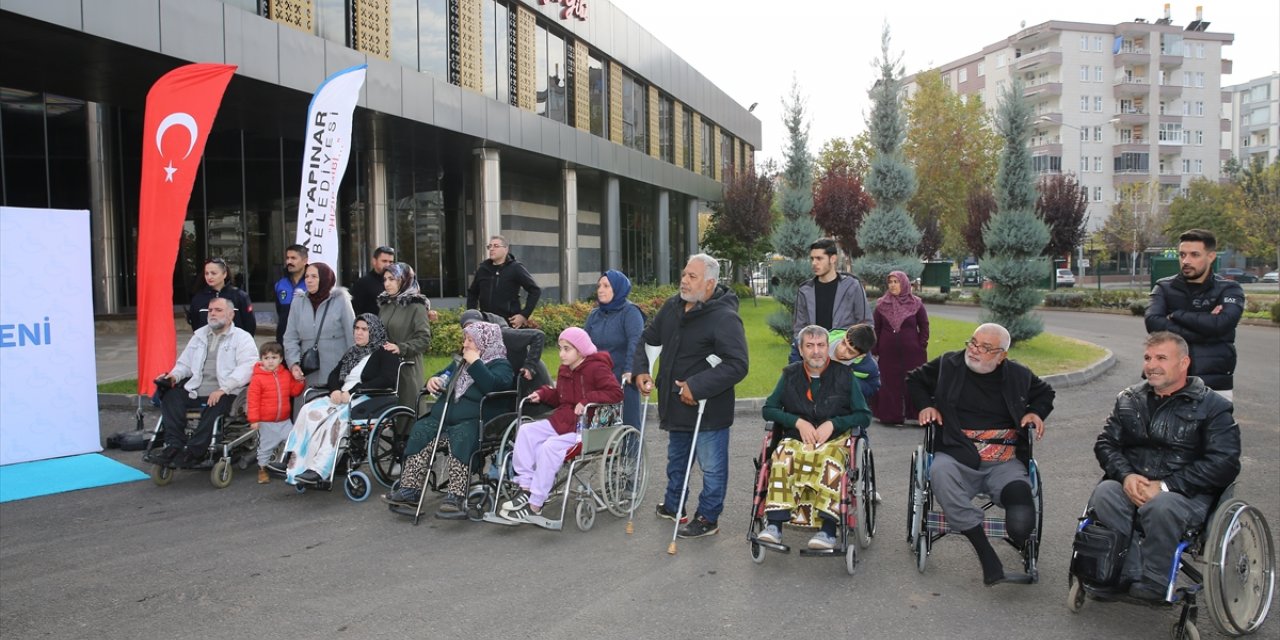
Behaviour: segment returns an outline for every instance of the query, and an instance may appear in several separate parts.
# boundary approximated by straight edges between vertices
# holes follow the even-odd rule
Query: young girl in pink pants
[[[516,496],[501,506],[500,515],[514,522],[528,522],[541,518],[541,510],[567,451],[582,438],[576,428],[587,403],[610,404],[622,402],[623,392],[612,372],[613,364],[608,352],[599,352],[584,330],[571,326],[561,333],[558,341],[561,364],[555,386],[543,386],[528,396],[527,401],[556,407],[548,419],[531,422],[520,427],[517,433],[513,457],[514,481],[520,489]]]

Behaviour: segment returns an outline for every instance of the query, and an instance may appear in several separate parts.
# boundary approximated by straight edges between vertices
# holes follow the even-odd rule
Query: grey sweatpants
[[[1026,464],[1016,459],[1000,463],[981,463],[979,469],[974,469],[958,462],[947,453],[935,453],[930,469],[930,481],[933,493],[942,509],[951,528],[959,533],[982,524],[984,517],[983,510],[973,503],[973,498],[980,493],[990,496],[993,502],[1001,507],[1000,496],[1005,486],[1014,481],[1029,482]]]
[[[1173,554],[1185,531],[1204,522],[1214,496],[1204,495],[1189,497],[1172,491],[1159,494],[1139,508],[1129,500],[1120,482],[1108,479],[1096,486],[1090,498],[1089,505],[1099,521],[1108,527],[1130,537],[1129,553],[1125,563],[1123,576],[1131,582],[1140,578],[1167,587],[1173,562]],[[1133,535],[1135,525],[1140,531]]]
[[[273,422],[261,422],[259,428],[259,440],[257,452],[257,459],[259,466],[263,466],[272,461],[272,455],[275,449],[287,439],[293,427],[293,423],[288,420]]]

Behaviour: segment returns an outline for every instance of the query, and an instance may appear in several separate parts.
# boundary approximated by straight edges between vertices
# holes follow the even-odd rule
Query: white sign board
[[[89,211],[81,211],[0,207],[0,465],[101,451],[97,402]]]

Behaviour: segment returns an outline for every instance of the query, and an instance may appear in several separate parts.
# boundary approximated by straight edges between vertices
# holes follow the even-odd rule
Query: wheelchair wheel
[[[166,486],[172,481],[174,473],[174,469],[166,465],[159,464],[151,465],[150,473],[150,477],[157,486]]]
[[[216,488],[220,489],[225,488],[230,485],[233,473],[230,458],[219,458],[210,470],[210,482]]]
[[[1077,613],[1083,608],[1086,598],[1086,594],[1082,583],[1073,576],[1069,576],[1069,588],[1067,598],[1067,607],[1072,613]]]
[[[368,476],[363,471],[353,471],[347,474],[344,484],[344,492],[347,498],[355,502],[361,502],[367,499],[372,493],[372,484]]]
[[[855,444],[854,457],[851,463],[855,462],[859,465],[858,484],[856,488],[857,506],[861,511],[858,515],[855,531],[858,546],[865,549],[870,545],[872,536],[874,535],[872,521],[866,514],[873,513],[874,491],[874,481],[870,479],[873,472],[868,463],[869,455],[865,438],[858,438]]]
[[[1033,500],[1036,512],[1036,525],[1034,534],[1038,539],[1043,536],[1044,498],[1043,479],[1039,471],[1038,465],[1033,458],[1029,463],[1030,468],[1029,477],[1032,486]]]
[[[399,477],[401,471],[402,455],[407,439],[399,436],[395,431],[397,415],[391,414],[382,417],[370,432],[367,445],[367,458],[373,479],[387,488]]]
[[[847,573],[851,576],[855,575],[858,562],[858,557],[857,552],[858,546],[854,544],[848,544],[845,553],[845,566]]]
[[[1232,499],[1215,509],[1206,532],[1205,567],[1205,599],[1212,622],[1222,633],[1233,636],[1251,634],[1261,626],[1268,614],[1275,587],[1275,556],[1269,527],[1264,517],[1257,509],[1238,499]]]
[[[1180,621],[1173,623],[1171,630],[1171,638],[1174,640],[1200,640],[1200,635],[1197,627],[1192,621],[1188,620],[1185,622]]]
[[[468,492],[465,505],[468,519],[474,522],[482,521],[485,513],[493,510],[496,492],[495,487],[489,482],[473,485]]]
[[[632,503],[639,503],[643,498],[647,485],[647,467],[646,448],[638,430],[631,427],[625,427],[616,431],[607,444],[605,449],[607,453],[603,461],[604,466],[602,487],[603,499],[610,513],[618,517],[625,517],[630,511]]]
[[[915,517],[916,503],[916,472],[918,451],[913,453],[909,468],[909,473],[906,526],[907,530],[906,540],[909,546],[913,546],[916,538],[916,521]]]
[[[294,487],[296,494],[304,494],[307,490],[307,486],[304,484],[295,484]]]
[[[924,573],[926,568],[929,542],[929,535],[926,531],[917,536],[914,548],[917,569],[919,573]]]
[[[596,507],[592,498],[588,497],[584,497],[578,501],[575,511],[575,519],[577,527],[581,531],[588,531],[593,527],[596,515]]]
[[[763,564],[767,551],[763,546],[753,541],[750,544],[751,557],[754,563],[759,564]],[[758,518],[752,520],[750,531],[752,538],[763,530],[763,522]]]

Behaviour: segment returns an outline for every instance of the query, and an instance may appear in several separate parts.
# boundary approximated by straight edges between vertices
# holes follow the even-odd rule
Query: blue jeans
[[[641,414],[641,400],[638,389],[631,383],[622,388],[624,393],[623,406],[623,423],[638,429],[640,428]],[[656,406],[654,412],[656,418]]]
[[[703,487],[698,499],[698,508],[696,512],[711,522],[716,522],[723,509],[728,473],[728,460],[729,428],[699,433],[695,449],[697,464],[703,475]],[[669,511],[676,512],[676,506],[680,506],[682,513],[684,501],[679,494],[684,483],[684,478],[693,432],[669,432],[667,472],[668,483],[663,503]]]

